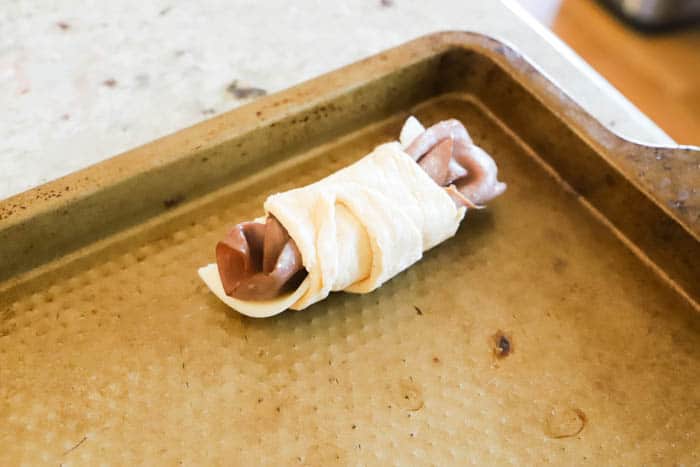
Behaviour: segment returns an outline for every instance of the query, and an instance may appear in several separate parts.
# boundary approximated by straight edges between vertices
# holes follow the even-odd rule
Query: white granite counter
[[[247,102],[254,97],[240,98],[228,90],[232,82],[271,93],[424,34],[441,30],[474,30],[505,40],[531,58],[586,109],[623,136],[648,143],[673,144],[667,136],[551,34],[513,4],[491,0],[448,0],[432,2],[403,0],[297,1],[210,0],[199,2],[172,0],[102,2],[98,0],[58,0],[51,2],[30,0],[4,3],[0,15],[0,198],[7,197]],[[265,33],[273,26],[275,34]]]

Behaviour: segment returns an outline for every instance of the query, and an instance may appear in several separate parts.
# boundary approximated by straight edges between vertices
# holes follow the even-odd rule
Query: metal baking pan
[[[623,140],[594,120],[512,48],[474,33],[440,33],[417,40],[228,113],[10,199],[0,204],[0,464],[239,464],[243,465],[528,464],[696,464],[700,462],[700,192],[700,155],[697,148],[652,148]],[[223,306],[197,278],[196,268],[213,260],[215,242],[234,223],[260,215],[267,194],[312,182],[364,155],[377,144],[396,137],[404,118],[412,112],[427,124],[452,116],[464,121],[476,142],[495,157],[510,189],[485,211],[469,212],[457,236],[427,253],[424,259],[370,295],[335,294],[311,308],[261,320],[245,318]]]

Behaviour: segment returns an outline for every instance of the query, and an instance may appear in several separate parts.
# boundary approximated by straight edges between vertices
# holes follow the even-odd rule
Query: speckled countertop
[[[99,0],[58,0],[49,3],[36,0],[4,3],[0,15],[0,199],[53,179],[240,105],[263,93],[277,91],[424,34],[441,30],[473,30],[505,40],[524,53],[591,113],[625,137],[648,143],[673,144],[672,140],[551,34],[510,1],[450,0],[435,2],[400,0],[355,0],[342,2],[265,0],[209,0],[201,3],[171,0],[103,2]]]

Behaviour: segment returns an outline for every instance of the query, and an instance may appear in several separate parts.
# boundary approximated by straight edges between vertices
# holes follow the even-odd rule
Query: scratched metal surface
[[[169,198],[165,212],[84,247],[22,279],[6,279],[0,298],[0,465],[178,464],[354,465],[539,464],[697,464],[700,460],[700,317],[690,301],[616,236],[587,201],[542,166],[540,155],[472,93],[455,93],[425,100],[376,122],[367,121],[315,147],[184,203]],[[306,310],[262,320],[244,318],[222,305],[198,279],[195,268],[213,260],[213,245],[230,224],[259,215],[267,194],[312,182],[366,154],[375,145],[394,137],[409,110],[427,123],[450,117],[462,119],[476,142],[494,156],[510,189],[485,211],[470,212],[456,236],[427,253],[422,261],[368,295],[336,294]]]

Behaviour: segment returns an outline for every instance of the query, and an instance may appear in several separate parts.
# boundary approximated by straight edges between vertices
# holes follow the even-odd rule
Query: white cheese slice
[[[420,123],[416,117],[410,116],[406,121],[403,126],[401,131],[399,140],[401,144],[404,149],[408,147],[415,139],[425,131],[425,127]]]
[[[277,298],[273,300],[263,301],[247,301],[236,299],[225,294],[220,278],[217,265],[214,263],[199,268],[198,273],[200,277],[213,293],[224,303],[244,315],[257,318],[262,318],[275,315],[288,308],[293,304],[305,293],[308,288],[308,281],[304,281],[294,292]]]

